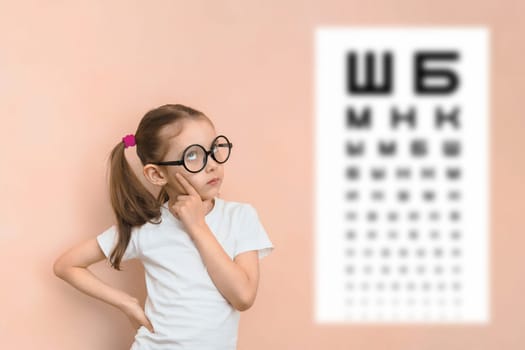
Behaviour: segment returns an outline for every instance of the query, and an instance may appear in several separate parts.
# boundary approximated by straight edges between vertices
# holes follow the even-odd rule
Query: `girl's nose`
[[[209,171],[216,168],[219,164],[212,158],[214,157],[209,156],[207,160],[206,169],[206,171]]]

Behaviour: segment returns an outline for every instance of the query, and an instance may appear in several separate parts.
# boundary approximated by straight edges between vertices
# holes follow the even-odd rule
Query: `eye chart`
[[[315,322],[382,323],[481,323],[489,321],[490,149],[489,126],[489,31],[484,28],[457,27],[443,28],[393,28],[328,27],[317,29],[315,35],[315,250]]]

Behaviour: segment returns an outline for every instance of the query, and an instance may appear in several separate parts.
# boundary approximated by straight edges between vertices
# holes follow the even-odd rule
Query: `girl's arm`
[[[255,300],[259,279],[259,265],[258,252],[254,250],[245,252],[238,255],[232,261],[215,237],[207,225],[192,229],[191,235],[212,280],[223,296],[239,311],[244,311],[251,307]]]
[[[258,252],[254,250],[241,253],[236,256],[233,261],[224,250],[211,231],[205,221],[201,197],[195,189],[181,173],[176,173],[176,177],[183,188],[187,191],[188,195],[179,195],[175,204],[169,208],[174,215],[182,221],[198,250],[212,280],[219,291],[237,310],[244,311],[251,307],[255,299],[259,280],[259,265]]]
[[[94,263],[105,259],[105,256],[97,242],[96,238],[92,238],[70,249],[57,259],[53,266],[55,275],[67,282],[77,289],[88,295],[114,306],[126,314],[135,329],[144,326],[152,332],[154,332],[153,326],[145,314],[137,299],[122,291],[114,288],[106,284],[95,276],[87,267]]]

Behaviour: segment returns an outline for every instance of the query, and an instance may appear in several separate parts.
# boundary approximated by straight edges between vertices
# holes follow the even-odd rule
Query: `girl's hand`
[[[181,220],[191,235],[194,229],[206,225],[205,218],[205,207],[199,194],[196,190],[182,174],[176,172],[176,177],[179,182],[186,191],[188,195],[178,195],[174,204],[169,207],[169,209],[175,217]]]
[[[152,325],[141,306],[136,298],[131,298],[129,302],[125,303],[125,304],[121,309],[126,315],[130,321],[136,331],[142,326],[145,326],[151,333],[155,333]]]

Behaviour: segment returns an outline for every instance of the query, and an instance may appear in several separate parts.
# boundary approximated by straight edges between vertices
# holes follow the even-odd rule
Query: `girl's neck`
[[[208,215],[213,209],[215,205],[215,199],[214,198],[204,201],[205,209],[205,215]]]

